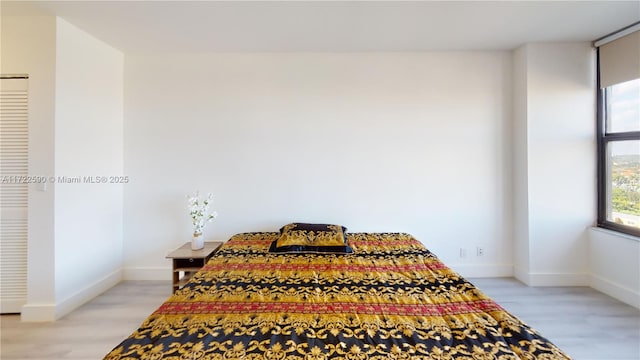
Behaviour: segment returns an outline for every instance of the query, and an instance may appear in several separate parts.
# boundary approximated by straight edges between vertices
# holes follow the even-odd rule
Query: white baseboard
[[[588,274],[572,273],[530,273],[517,268],[514,271],[515,278],[527,285],[533,287],[539,287],[570,286],[590,286],[590,277]]]
[[[530,286],[531,280],[528,272],[523,269],[516,266],[514,266],[514,277],[521,282],[528,286]]]
[[[66,315],[117,284],[122,280],[122,270],[119,269],[61,301],[54,304],[32,304],[28,303],[22,307],[21,314],[21,321],[26,322],[48,322],[57,320]]]
[[[158,280],[164,280],[171,281],[172,277],[172,269],[169,267],[127,267],[123,269],[123,280],[149,280],[153,281]]]
[[[477,278],[500,277],[513,277],[513,265],[477,265],[461,264],[451,265],[452,269],[457,272],[461,275],[466,278]]]
[[[66,315],[104,292],[119,283],[122,279],[122,269],[117,270],[79,291],[67,298],[56,304],[56,320]]]
[[[590,286],[594,289],[623,302],[640,309],[640,293],[628,288],[596,275],[591,275],[591,282]]]
[[[22,307],[21,312],[21,321],[26,322],[52,322],[56,320],[56,304],[32,304],[28,303]]]
[[[590,283],[588,274],[570,273],[530,273],[529,275],[531,282],[529,285],[534,287],[539,286],[589,286]]]

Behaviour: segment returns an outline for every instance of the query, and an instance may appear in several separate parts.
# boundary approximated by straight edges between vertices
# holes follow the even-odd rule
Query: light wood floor
[[[470,279],[474,284],[512,313],[519,317],[576,359],[585,360],[595,359],[604,360],[640,360],[640,310],[633,308],[589,288],[580,287],[530,288],[513,279],[501,278],[497,279]],[[137,281],[126,281],[121,283],[82,307],[55,323],[22,323],[17,315],[5,315],[1,316],[0,359],[5,360],[25,359],[36,360],[79,359],[85,360],[100,359],[139,326],[146,316],[155,310],[170,294],[171,282]]]

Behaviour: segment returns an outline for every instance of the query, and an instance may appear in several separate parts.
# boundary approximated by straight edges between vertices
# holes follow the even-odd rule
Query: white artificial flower
[[[207,223],[213,221],[218,215],[216,211],[209,211],[209,206],[213,199],[213,195],[209,192],[204,200],[200,200],[200,194],[198,190],[192,195],[188,196],[188,207],[194,228],[194,234],[202,234]]]

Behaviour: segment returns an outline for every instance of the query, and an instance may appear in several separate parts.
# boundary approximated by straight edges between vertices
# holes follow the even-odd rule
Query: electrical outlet
[[[483,247],[479,246],[476,249],[476,256],[481,257],[482,255],[483,257],[485,253],[485,249]]]
[[[466,258],[467,254],[467,249],[465,248],[460,248],[460,250],[459,254],[460,258]]]

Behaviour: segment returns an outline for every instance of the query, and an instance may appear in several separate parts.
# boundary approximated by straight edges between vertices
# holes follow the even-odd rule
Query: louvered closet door
[[[0,83],[0,225],[0,313],[18,313],[26,302],[27,268],[27,214],[28,184],[22,177],[28,176],[28,112],[27,79],[9,79],[1,78]]]

